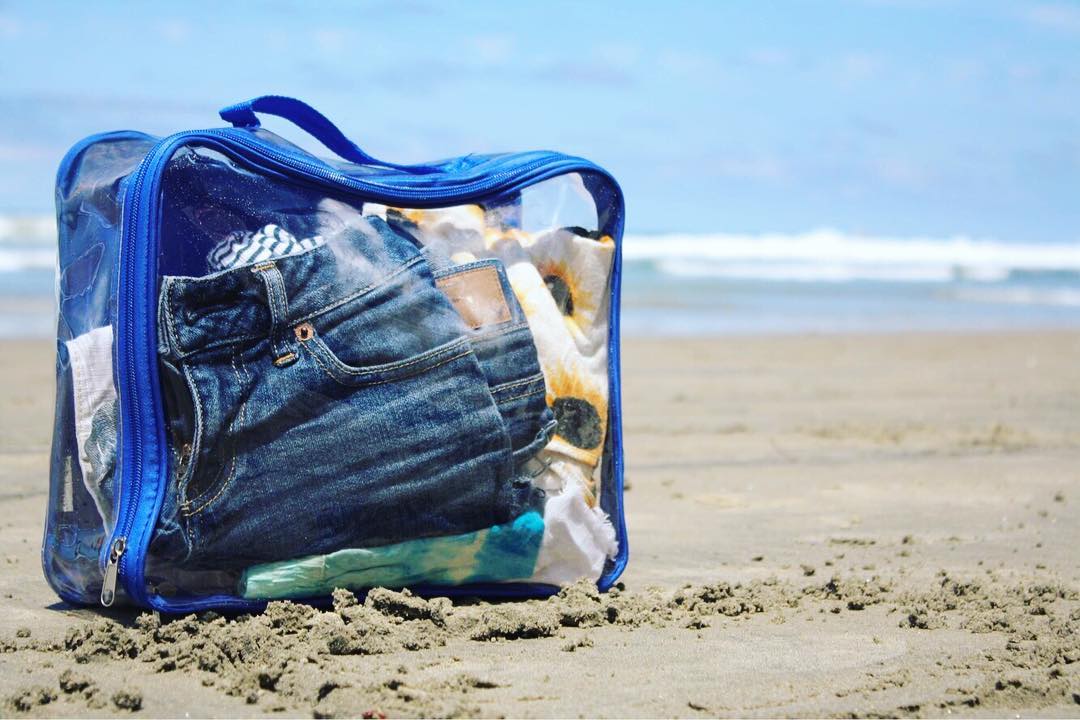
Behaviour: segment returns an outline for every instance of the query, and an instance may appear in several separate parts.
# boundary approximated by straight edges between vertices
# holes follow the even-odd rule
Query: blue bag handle
[[[219,112],[220,118],[236,127],[256,128],[261,126],[256,113],[273,115],[290,121],[309,133],[340,157],[354,163],[376,165],[419,173],[439,172],[440,168],[428,165],[406,165],[381,161],[368,154],[348,138],[328,119],[312,107],[297,99],[278,95],[264,95],[223,108]]]

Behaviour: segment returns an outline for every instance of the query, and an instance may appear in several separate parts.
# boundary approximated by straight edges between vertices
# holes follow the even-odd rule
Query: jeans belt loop
[[[283,276],[273,260],[254,265],[251,270],[262,279],[265,286],[271,319],[270,338],[273,364],[277,367],[286,367],[296,361],[298,357],[289,340],[288,323],[288,300]]]

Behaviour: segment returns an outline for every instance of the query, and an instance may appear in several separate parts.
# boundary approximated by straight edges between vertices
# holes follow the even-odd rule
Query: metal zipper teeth
[[[150,167],[172,153],[182,139],[213,136],[244,147],[258,154],[255,163],[262,156],[305,174],[384,200],[468,200],[515,180],[523,180],[532,172],[541,168],[565,165],[561,172],[576,170],[597,172],[610,177],[603,169],[583,159],[554,153],[547,157],[453,188],[444,189],[398,187],[356,179],[349,176],[279,152],[266,144],[244,138],[235,131],[226,128],[178,133],[161,140],[141,163],[126,201],[131,208],[126,212],[127,223],[122,231],[121,252],[127,255],[124,286],[128,313],[126,318],[129,391],[137,411],[134,427],[139,427],[143,416],[141,395],[136,391],[137,372],[134,349],[135,321],[134,292],[130,287],[135,262],[134,241],[138,231],[137,223],[143,186]],[[147,602],[143,589],[128,588],[126,566],[141,561],[142,549],[137,546],[135,556],[125,555],[129,536],[138,517],[138,500],[141,494],[143,451],[142,428],[134,430],[133,448],[135,469],[128,484],[128,493],[121,492],[119,503],[122,509],[123,523],[118,523],[103,550],[104,565],[116,564],[115,577],[135,599]],[[219,597],[215,604],[251,607],[252,603],[237,599],[223,603]],[[176,607],[197,607],[201,603],[177,603]],[[119,544],[119,555],[114,551]]]

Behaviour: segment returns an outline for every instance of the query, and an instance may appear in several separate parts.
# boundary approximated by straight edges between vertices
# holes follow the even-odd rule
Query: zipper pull
[[[184,443],[180,450],[177,464],[176,477],[179,479],[183,477],[186,472],[193,448],[190,443]]]
[[[101,592],[100,601],[104,607],[110,607],[115,599],[115,593],[118,577],[118,563],[126,548],[126,537],[118,537],[112,543],[107,563]]]

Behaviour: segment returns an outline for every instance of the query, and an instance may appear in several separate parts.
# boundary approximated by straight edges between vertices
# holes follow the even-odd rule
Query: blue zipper
[[[582,158],[548,152],[498,156],[458,175],[477,174],[480,167],[487,171],[482,176],[448,187],[409,187],[410,180],[421,180],[405,173],[385,173],[376,181],[354,177],[279,149],[253,136],[249,130],[231,128],[177,133],[159,141],[143,159],[125,195],[119,269],[117,323],[117,387],[121,405],[122,461],[116,527],[102,550],[103,580],[101,602],[107,607],[115,601],[117,582],[135,603],[167,612],[186,612],[207,608],[255,610],[266,604],[220,594],[186,601],[172,601],[147,591],[144,580],[145,558],[153,526],[158,517],[168,461],[162,408],[157,393],[156,335],[152,324],[156,317],[157,198],[161,172],[178,147],[191,141],[222,150],[259,167],[354,192],[367,201],[422,207],[477,200],[492,193],[517,190],[564,173],[585,171],[601,174],[609,180],[621,205],[621,192],[614,178],[598,166]],[[533,596],[551,594],[552,587],[534,584],[511,586],[486,586],[482,588],[507,596]],[[615,560],[619,572],[625,563],[625,530],[620,498],[617,510],[620,557]],[[617,323],[619,267],[616,260],[613,279],[612,314]],[[438,588],[442,595],[479,592],[479,587]],[[621,498],[622,466],[615,451],[614,479]],[[613,396],[612,426],[619,441],[618,398]],[[613,348],[608,360],[618,378],[617,348]],[[604,576],[612,583],[618,572],[607,572]],[[454,173],[446,172],[441,178],[452,182]],[[143,482],[144,477],[157,478],[157,482]]]

